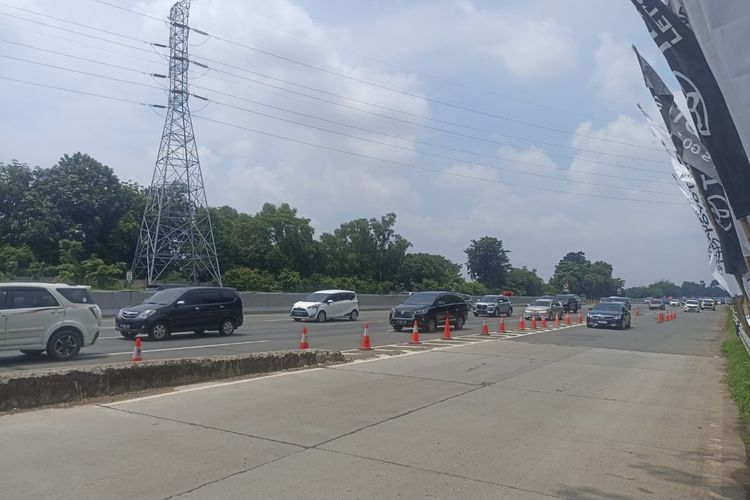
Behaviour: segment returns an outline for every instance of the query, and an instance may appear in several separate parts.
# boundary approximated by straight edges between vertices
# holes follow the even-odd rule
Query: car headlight
[[[414,311],[415,316],[416,315],[423,315],[427,313],[429,309],[425,308],[423,309],[421,309]]]
[[[156,313],[156,310],[146,310],[142,312],[136,317],[139,319],[145,319],[151,316]]]
[[[118,318],[122,318],[122,315],[123,309],[119,309],[119,310],[116,317]]]
[[[314,305],[312,305],[307,307],[308,310],[316,310],[321,306],[318,304]]]
[[[621,315],[615,315],[614,318],[615,320],[619,320],[623,318],[622,317]]]

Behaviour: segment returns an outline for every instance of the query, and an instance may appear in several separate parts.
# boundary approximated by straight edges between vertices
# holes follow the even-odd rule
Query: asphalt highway
[[[590,329],[574,325],[480,337],[478,320],[451,341],[427,340],[419,347],[387,345],[366,353],[348,352],[355,361],[335,366],[184,387],[158,394],[66,408],[55,408],[0,416],[1,466],[4,498],[133,499],[336,498],[546,499],[745,498],[746,452],[737,427],[737,407],[728,397],[724,383],[724,363],[719,348],[724,311],[681,314],[676,320],[657,325],[653,312],[636,318],[628,331]],[[298,325],[266,317],[266,323],[252,323],[238,338],[275,340],[251,348],[266,348],[297,340]],[[310,343],[332,346],[357,344],[363,322],[312,326]],[[366,316],[379,343],[407,338],[390,332],[376,313]],[[172,340],[197,346],[209,339]],[[200,347],[210,352],[242,347]]]

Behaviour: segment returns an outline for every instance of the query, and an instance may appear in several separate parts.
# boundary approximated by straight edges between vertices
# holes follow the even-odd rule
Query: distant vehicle
[[[716,309],[716,305],[714,300],[710,298],[705,298],[701,300],[700,304],[700,308],[704,310],[711,309],[709,310],[715,311]]]
[[[600,299],[600,303],[610,303],[614,302],[611,297],[603,297]]]
[[[502,314],[508,317],[512,315],[513,310],[512,305],[508,297],[501,295],[486,295],[479,298],[473,306],[473,312],[474,316],[490,316],[497,317]]]
[[[698,301],[693,299],[688,299],[685,303],[683,308],[684,312],[700,312],[700,305]]]
[[[124,338],[133,339],[144,332],[153,340],[164,340],[174,333],[187,332],[202,334],[206,331],[218,331],[221,336],[232,335],[237,327],[241,326],[244,320],[242,300],[234,289],[218,287],[183,287],[164,289],[155,293],[139,304],[128,306],[120,310],[115,319],[115,327]]]
[[[26,355],[38,355],[46,351],[48,358],[58,361],[73,359],[82,347],[93,345],[99,338],[102,320],[101,310],[88,293],[88,287],[51,283],[0,283],[0,325],[4,326],[0,351],[19,350]]]
[[[330,319],[348,319],[352,321],[356,321],[359,313],[359,304],[357,296],[355,292],[347,290],[322,290],[310,294],[301,301],[296,302],[293,306],[290,315],[295,321],[311,321],[324,322]]]
[[[611,296],[610,298],[612,302],[620,303],[626,306],[629,311],[631,308],[631,303],[628,297]]]
[[[572,294],[562,294],[553,297],[553,299],[559,301],[563,307],[564,312],[573,313],[577,313],[581,306],[580,299],[576,295]]]
[[[562,316],[563,312],[563,307],[561,303],[554,299],[538,299],[528,305],[524,312],[524,319],[540,319],[553,320],[558,315]]]
[[[410,296],[399,305],[391,309],[389,316],[389,322],[395,331],[400,332],[406,327],[411,327],[416,320],[419,328],[428,332],[435,332],[439,324],[443,324],[447,317],[456,330],[462,329],[468,317],[469,308],[466,302],[456,293],[440,291],[417,292]]]
[[[471,310],[473,306],[474,300],[472,296],[468,294],[458,294],[467,304],[467,305],[470,311]]]
[[[631,327],[631,315],[630,311],[624,304],[616,302],[609,302],[607,303],[598,303],[587,315],[586,322],[588,328],[609,327],[614,327],[621,330]]]
[[[666,306],[664,302],[662,300],[658,299],[652,299],[649,303],[649,307],[648,305],[649,310],[665,310]]]
[[[677,299],[671,299],[669,303],[670,307],[679,307],[680,305],[680,301]]]

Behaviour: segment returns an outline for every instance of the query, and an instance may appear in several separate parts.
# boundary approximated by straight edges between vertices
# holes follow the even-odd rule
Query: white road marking
[[[227,343],[217,344],[201,345],[155,349],[143,349],[143,353],[146,354],[149,352],[162,352],[182,350],[186,350],[208,348],[228,346],[271,342],[272,340],[268,339],[266,340],[259,340]],[[103,353],[100,355],[109,356],[114,356],[132,354],[132,351],[125,351],[127,352],[109,353]]]

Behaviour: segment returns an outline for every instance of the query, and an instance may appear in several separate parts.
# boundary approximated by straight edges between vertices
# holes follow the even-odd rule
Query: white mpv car
[[[40,354],[45,351],[50,358],[56,360],[67,360],[76,356],[82,347],[94,344],[99,337],[102,321],[101,310],[93,301],[88,291],[88,287],[49,283],[0,283],[0,351],[18,350],[29,355]]]
[[[325,290],[311,293],[301,301],[294,303],[290,316],[296,321],[309,320],[324,322],[329,319],[346,318],[354,322],[357,318],[359,313],[359,303],[356,293],[352,291],[342,290]]]

